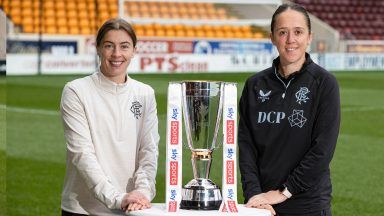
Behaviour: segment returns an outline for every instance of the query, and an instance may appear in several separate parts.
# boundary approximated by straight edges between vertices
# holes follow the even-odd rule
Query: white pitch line
[[[346,108],[342,108],[341,111],[344,112],[348,112],[365,111],[377,111],[384,110],[384,106],[364,106],[362,107],[358,107]]]
[[[34,114],[43,115],[48,115],[55,116],[60,115],[60,112],[58,111],[49,110],[37,109],[25,108],[15,107],[5,106],[4,104],[0,104],[0,109],[2,110],[6,109],[7,112],[24,113]],[[384,112],[384,106],[365,106],[361,107],[343,108],[340,110],[343,112],[348,112],[367,111],[379,111],[383,110]]]
[[[8,112],[22,113],[33,114],[44,115],[57,116],[61,113],[58,111],[49,110],[37,109],[26,108],[14,107],[6,106],[2,104],[0,105],[0,109],[4,109]]]

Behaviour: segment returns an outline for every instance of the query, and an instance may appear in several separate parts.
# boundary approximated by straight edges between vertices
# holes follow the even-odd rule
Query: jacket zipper
[[[291,78],[287,84],[285,84],[285,82],[281,79],[277,73],[276,66],[275,68],[275,75],[282,84],[284,85],[285,89],[283,95],[282,93],[282,98],[284,99],[288,88],[291,82],[294,78],[294,77]]]

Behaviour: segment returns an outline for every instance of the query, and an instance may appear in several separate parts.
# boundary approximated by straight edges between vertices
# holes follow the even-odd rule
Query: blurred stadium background
[[[93,72],[98,65],[94,47],[96,30],[106,19],[119,16],[123,17],[133,24],[139,37],[138,52],[128,71],[132,77],[149,84],[155,89],[160,123],[159,131],[161,136],[156,202],[164,202],[165,127],[167,86],[169,81],[192,79],[219,80],[237,82],[239,96],[246,77],[271,65],[272,59],[278,55],[269,40],[270,19],[277,6],[286,1],[278,0],[81,0],[0,0],[1,15],[0,98],[0,215],[60,215],[60,196],[65,167],[65,145],[58,108],[62,89],[66,82]],[[384,215],[384,156],[384,0],[293,0],[302,5],[310,12],[313,26],[314,39],[309,51],[315,61],[336,75],[341,87],[342,117],[341,130],[335,155],[332,165],[332,177],[334,186],[333,215]],[[212,170],[212,179],[220,184],[221,159],[218,152]],[[184,152],[184,182],[192,177],[189,159],[189,151]],[[239,203],[243,201],[241,188],[239,183]]]

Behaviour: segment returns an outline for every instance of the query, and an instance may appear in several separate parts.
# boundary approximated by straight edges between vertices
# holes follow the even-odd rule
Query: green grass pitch
[[[60,199],[65,169],[65,144],[60,116],[58,111],[62,88],[66,82],[82,76],[12,76],[5,78],[0,76],[0,165],[0,215],[12,215],[16,216],[29,215],[60,215]],[[340,84],[342,111],[342,125],[335,154],[331,166],[333,186],[333,214],[337,216],[352,215],[360,216],[364,215],[370,216],[384,215],[384,73],[380,72],[339,72],[335,74]],[[217,80],[238,82],[238,95],[240,95],[244,81],[252,74],[246,73],[232,73],[230,74],[188,74],[130,75],[134,78],[150,85],[155,89],[158,106],[159,130],[161,136],[157,182],[157,195],[153,202],[164,202],[165,144],[166,99],[168,82],[178,80]],[[221,147],[215,153],[211,177],[215,182],[221,185]],[[190,162],[190,154],[185,147],[183,162],[184,184],[192,177]],[[239,182],[238,192],[239,202],[243,202],[241,187]]]

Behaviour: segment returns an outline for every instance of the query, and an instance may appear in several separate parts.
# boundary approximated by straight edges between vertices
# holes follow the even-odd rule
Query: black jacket
[[[278,213],[303,213],[320,210],[330,207],[332,188],[331,184],[329,167],[335,148],[339,131],[340,119],[340,101],[338,84],[334,76],[313,62],[306,53],[306,60],[301,70],[295,73],[285,80],[276,72],[279,62],[279,58],[275,59],[272,67],[254,75],[246,81],[240,101],[239,110],[240,114],[238,138],[239,152],[239,163],[245,203],[254,195],[272,190],[276,190],[284,183],[293,196],[284,202],[273,206]]]

